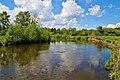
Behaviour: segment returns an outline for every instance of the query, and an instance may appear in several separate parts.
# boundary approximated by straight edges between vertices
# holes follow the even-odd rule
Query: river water
[[[38,44],[29,44],[21,45],[5,47],[1,47],[0,50],[0,80],[110,80],[108,74],[109,76],[109,72],[104,69],[104,65],[106,60],[110,58],[111,55],[110,54],[111,51],[107,48],[103,48],[93,44],[85,43],[66,42],[50,42],[52,43]]]

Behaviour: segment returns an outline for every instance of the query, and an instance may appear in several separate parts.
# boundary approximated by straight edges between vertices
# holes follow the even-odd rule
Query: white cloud
[[[63,25],[67,24],[68,21],[67,18],[61,17],[61,16],[57,14],[57,15],[54,16],[54,20],[53,21],[54,25],[58,25],[62,24]]]
[[[112,24],[108,24],[107,27],[108,28],[116,28],[116,25]]]
[[[120,23],[118,23],[116,24],[117,28],[120,28]]]
[[[66,18],[61,17],[59,15],[56,15],[58,16],[59,16],[59,17],[56,18],[56,16],[55,17],[55,19],[51,21],[47,21],[42,23],[43,27],[56,28],[75,28],[80,29],[80,25],[78,24],[77,23],[77,19],[75,18],[73,18],[69,20]]]
[[[90,6],[93,7],[88,9],[89,13],[89,15],[100,17],[103,15],[104,11],[103,9],[102,11],[99,5],[94,5],[96,6]]]
[[[77,25],[77,19],[75,18],[72,19],[68,21],[68,26],[72,27],[76,27]]]
[[[108,23],[107,28],[120,28],[120,23],[116,23],[118,24],[109,24]]]
[[[12,10],[11,10],[6,6],[0,3],[0,13],[4,11],[5,11],[9,14],[7,15],[10,15],[10,19],[11,21],[15,20],[15,16],[17,15],[19,11],[25,11],[25,10],[19,7],[16,7]]]
[[[15,16],[20,12],[18,11],[28,11],[32,14],[30,15],[36,15],[40,18],[40,22],[41,22],[43,27],[47,27],[52,28],[52,27],[59,28],[63,28],[67,27],[65,28],[74,27],[78,28],[81,26],[77,24],[77,20],[76,17],[84,17],[84,9],[80,7],[80,6],[76,4],[74,0],[67,0],[67,1],[62,3],[63,8],[61,13],[56,15],[53,14],[52,9],[53,9],[52,2],[51,0],[14,0],[15,3],[17,7],[16,7],[12,10],[11,10],[7,7],[4,5],[3,6],[0,2],[0,12],[4,11],[3,10],[7,11],[9,15],[11,15],[10,19],[11,21],[15,20]]]
[[[15,20],[15,16],[21,11],[25,11],[25,10],[19,7],[15,7],[13,10],[9,10],[8,13],[10,16],[11,23],[13,20]]]
[[[109,7],[107,8],[112,8],[114,6],[111,4],[107,6]]]
[[[54,18],[52,17],[54,16],[52,12],[52,4],[51,0],[14,0],[15,4],[23,9],[27,11],[29,11],[33,14],[36,15],[40,15],[41,20],[44,21],[48,21]]]
[[[84,9],[80,7],[82,6],[78,6],[75,2],[74,0],[67,0],[67,1],[62,3],[63,7],[62,12],[60,15],[60,16],[65,17],[83,17],[84,16],[83,12],[84,14]]]
[[[89,13],[86,13],[86,15],[89,15]]]
[[[49,28],[54,28],[52,27],[59,28],[65,28],[74,27],[78,28],[81,26],[77,24],[77,20],[76,17],[84,17],[84,13],[83,15],[84,11],[84,9],[83,9],[79,6],[76,4],[74,0],[67,0],[67,1],[62,3],[63,7],[62,12],[60,14],[54,15],[54,19],[50,21],[43,22],[42,24],[45,26],[49,26]]]
[[[3,6],[1,2],[0,4],[0,12],[5,11],[9,11],[9,8],[4,5]]]

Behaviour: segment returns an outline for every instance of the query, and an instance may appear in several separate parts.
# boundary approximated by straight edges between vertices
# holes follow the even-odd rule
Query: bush
[[[16,44],[23,43],[24,39],[24,33],[23,35],[24,29],[25,28],[19,25],[17,26],[10,26],[7,31],[6,36],[6,40],[8,44]]]
[[[26,27],[24,26],[16,25],[18,26],[10,26],[8,29],[5,37],[7,44],[16,44],[31,43],[41,42],[45,42],[49,41],[50,37],[49,36],[49,31],[43,28],[36,27],[36,25],[30,25]]]
[[[28,43],[37,42],[38,32],[37,28],[35,27],[37,26],[30,25],[32,26],[27,26],[29,27],[25,28],[24,34],[25,38],[25,42]]]
[[[6,35],[6,31],[8,30],[4,29],[1,29],[0,32],[0,36],[5,36]]]
[[[50,35],[49,31],[44,28],[38,28],[38,32],[39,30],[38,35],[38,41],[41,42],[46,42],[50,41]]]

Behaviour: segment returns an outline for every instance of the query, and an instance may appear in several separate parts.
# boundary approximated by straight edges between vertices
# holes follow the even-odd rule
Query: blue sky
[[[50,27],[55,27],[53,26],[60,28],[63,26],[68,28],[72,26],[73,27],[77,26],[77,27],[81,28],[85,28],[89,29],[91,28],[95,28],[100,25],[103,26],[108,26],[109,24],[113,24],[114,26],[118,23],[120,23],[120,0],[42,0],[38,0],[38,2],[33,2],[36,0],[25,0],[27,1],[23,3],[24,0],[0,0],[1,6],[0,4],[0,9],[2,10],[6,9],[11,16],[12,14],[10,13],[13,13],[17,11],[24,10],[22,11],[27,10],[34,14],[35,13],[39,13],[41,17],[41,21],[43,24],[44,25],[47,27],[48,25],[53,24],[53,25],[49,26]],[[76,13],[69,11],[73,11],[74,8],[79,8],[77,9],[76,9]],[[32,5],[32,3],[35,9],[29,9],[28,7],[32,8],[33,8],[33,7],[29,5]],[[73,9],[69,4],[73,4],[74,7]],[[79,15],[77,15],[77,13],[78,11],[79,13]],[[59,20],[55,18],[60,18],[60,20]],[[16,15],[15,13],[12,17]],[[42,8],[41,6],[40,4],[42,4]],[[47,7],[45,6],[46,4],[47,6]],[[77,7],[80,6],[80,8]],[[80,10],[82,12],[79,12]],[[60,21],[61,21],[60,24],[59,21]],[[30,3],[28,2],[31,1]],[[13,19],[15,18],[10,18]],[[66,23],[64,23],[65,22],[66,20]],[[49,24],[47,25],[44,24]],[[66,7],[67,5],[67,9]],[[54,24],[52,23],[56,23]],[[58,22],[59,24],[58,26]],[[47,4],[48,3],[50,4]],[[43,8],[45,9],[42,9]],[[68,10],[69,9],[71,10]],[[69,14],[70,13],[72,14]],[[69,15],[66,15],[67,14]],[[73,14],[75,15],[72,15]],[[62,21],[63,19],[63,22]]]

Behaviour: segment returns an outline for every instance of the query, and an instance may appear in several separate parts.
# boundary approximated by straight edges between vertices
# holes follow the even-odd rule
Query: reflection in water
[[[109,50],[104,48],[99,51],[99,49],[92,44],[76,44],[72,42],[54,42],[56,43],[45,44],[41,44],[23,45],[7,47],[4,47],[0,48],[0,80],[7,80],[11,79],[16,80],[109,80],[108,76],[108,72],[104,70],[104,65],[107,58],[108,60],[110,56],[110,52]]]
[[[29,63],[33,60],[37,60],[36,59],[39,54],[38,53],[39,50],[46,50],[50,47],[49,46],[48,44],[44,45],[46,44],[42,45],[42,44],[35,45],[37,44],[34,44],[30,45],[21,45],[17,46],[5,47],[0,48],[0,64],[3,65],[8,65],[9,63],[13,63],[13,62],[21,66],[25,65]]]

